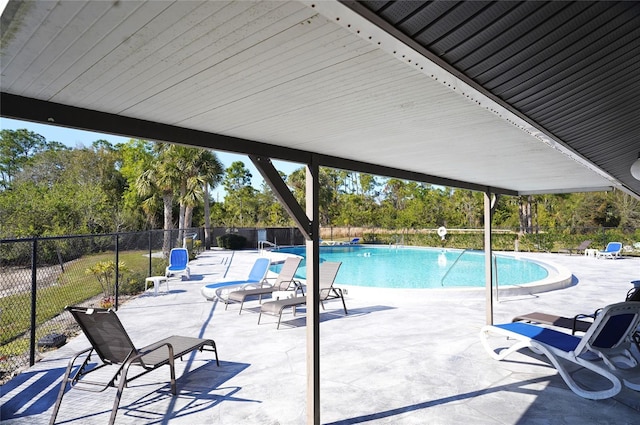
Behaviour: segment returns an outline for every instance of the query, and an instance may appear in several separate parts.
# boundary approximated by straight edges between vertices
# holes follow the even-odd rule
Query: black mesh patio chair
[[[196,350],[214,352],[218,367],[219,363],[216,346],[214,340],[179,336],[172,336],[137,350],[115,312],[110,309],[104,309],[77,307],[66,307],[80,326],[92,346],[75,354],[69,363],[63,378],[50,423],[54,425],[68,383],[71,388],[95,392],[101,392],[110,387],[118,387],[110,418],[109,424],[114,424],[122,393],[127,383],[164,365],[169,365],[170,372],[171,394],[176,395],[175,369],[174,360]],[[92,376],[101,376],[101,380],[89,380],[87,375],[110,366],[113,373],[99,373]],[[90,364],[90,357],[95,353],[100,359],[100,363],[94,367]],[[71,375],[77,359],[86,354],[75,374]],[[129,368],[133,365],[139,368],[134,376],[128,377]]]

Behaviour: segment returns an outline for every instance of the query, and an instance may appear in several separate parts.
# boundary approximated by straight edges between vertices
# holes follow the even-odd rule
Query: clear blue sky
[[[102,139],[108,141],[113,144],[123,143],[129,140],[128,138],[101,133],[97,133],[57,126],[41,124],[4,118],[0,118],[0,129],[15,130],[27,128],[25,129],[41,135],[49,142],[59,142],[73,148],[82,147],[90,147],[94,141]],[[263,182],[263,179],[248,157],[244,155],[215,151],[219,159],[225,168],[229,167],[233,161],[242,161],[252,174],[252,184],[255,188],[260,189]],[[288,175],[303,165],[274,160],[274,167]],[[222,201],[224,196],[224,190],[220,187],[213,191],[213,199]]]

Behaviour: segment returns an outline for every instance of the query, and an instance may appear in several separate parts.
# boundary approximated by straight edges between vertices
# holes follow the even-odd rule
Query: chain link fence
[[[186,246],[194,256],[201,249],[202,229],[154,231],[96,235],[0,240],[0,383],[4,383],[20,371],[38,361],[43,353],[62,345],[80,331],[71,315],[64,311],[64,306],[71,305],[117,308],[126,299],[143,291],[146,276],[164,275],[168,251],[175,246]]]
[[[56,349],[81,331],[75,321],[63,308],[68,305],[117,309],[122,302],[144,291],[146,277],[164,275],[170,250],[178,246],[187,247],[191,260],[202,250],[216,245],[216,236],[231,232],[243,233],[247,239],[246,248],[255,248],[258,241],[262,238],[280,243],[300,244],[305,241],[298,230],[293,228],[245,229],[213,228],[208,232],[209,240],[205,240],[205,230],[200,228],[165,230],[110,234],[0,240],[0,384],[4,383],[21,371],[38,361],[46,351]]]
[[[247,238],[246,248],[256,248],[260,241],[268,241],[276,245],[298,245],[304,243],[304,238],[297,228],[228,228],[216,227],[207,232],[210,240],[206,241],[204,229],[160,230],[112,234],[0,240],[0,383],[4,383],[12,377],[41,358],[44,352],[57,348],[79,332],[74,320],[63,308],[68,305],[118,308],[128,298],[144,291],[145,277],[164,274],[170,249],[177,246],[188,247],[192,259],[200,250],[216,245],[216,237],[231,232],[241,234]],[[525,234],[507,230],[494,230],[493,249],[560,252],[564,248],[576,247],[584,240],[592,240],[592,248],[603,248],[609,241],[621,241],[625,248],[623,255],[640,255],[640,229],[616,229],[592,228],[587,229],[562,229],[542,230]],[[448,229],[446,241],[442,241],[435,229],[407,230],[350,227],[321,229],[321,237],[338,238],[363,237],[362,243],[398,243],[410,245],[439,246],[444,243],[448,248],[465,248],[482,249],[483,242],[482,229]]]

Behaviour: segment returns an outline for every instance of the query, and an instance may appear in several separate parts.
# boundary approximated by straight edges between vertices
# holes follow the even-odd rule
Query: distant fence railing
[[[504,251],[563,252],[573,250],[587,240],[591,241],[590,248],[604,249],[608,242],[621,242],[623,246],[623,254],[634,255],[640,255],[640,229],[634,228],[581,227],[561,228],[539,228],[515,229],[496,228],[492,229],[492,249]],[[438,228],[424,229],[407,228],[403,229],[390,229],[374,227],[322,227],[320,231],[320,237],[326,240],[334,240],[345,241],[355,237],[361,238],[360,243],[404,245],[432,246],[461,249],[484,249],[484,229],[456,228],[448,228],[444,240],[438,233]]]

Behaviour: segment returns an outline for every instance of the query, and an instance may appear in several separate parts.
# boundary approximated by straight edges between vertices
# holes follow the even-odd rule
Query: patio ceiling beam
[[[322,155],[318,155],[320,165],[332,168],[356,171],[376,175],[390,177],[436,185],[472,190],[473,191],[484,192],[488,190],[495,193],[512,196],[520,196],[518,191],[465,182],[411,171],[353,160],[330,156]]]
[[[310,163],[310,154],[304,151],[250,140],[135,118],[30,98],[24,97],[3,92],[0,96],[1,109],[0,114],[4,117],[103,133],[126,137],[130,137],[188,145],[223,151],[245,154],[253,154],[271,157],[293,162]]]
[[[0,115],[9,118],[122,136],[174,143],[248,155],[254,155],[309,165],[312,153],[307,151],[192,129],[72,106],[1,92],[0,97]],[[505,195],[519,196],[517,191],[447,178],[328,155],[315,154],[319,166],[348,170],[376,175],[482,192],[488,191]]]
[[[294,221],[299,229],[303,234],[306,240],[310,240],[317,236],[312,232],[312,225],[307,215],[303,210],[271,162],[270,158],[253,155],[249,155],[249,157],[273,192],[276,197],[280,202]]]

